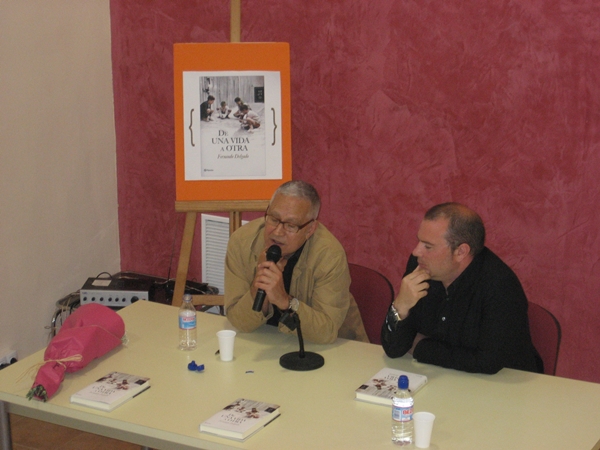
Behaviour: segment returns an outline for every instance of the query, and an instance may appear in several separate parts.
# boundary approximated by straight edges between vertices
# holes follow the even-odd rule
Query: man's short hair
[[[453,202],[449,202],[434,206],[427,211],[424,218],[426,220],[435,220],[441,217],[449,220],[448,228],[445,237],[452,251],[464,243],[469,244],[471,256],[475,256],[483,250],[485,243],[485,228],[482,219],[476,212],[461,204]]]
[[[215,97],[211,95],[209,95],[208,98],[208,100],[215,100]]]
[[[299,180],[292,180],[281,185],[274,193],[269,204],[271,204],[276,195],[280,194],[286,196],[296,197],[308,200],[311,204],[311,219],[316,219],[318,216],[321,204],[320,196],[315,188],[309,183]]]

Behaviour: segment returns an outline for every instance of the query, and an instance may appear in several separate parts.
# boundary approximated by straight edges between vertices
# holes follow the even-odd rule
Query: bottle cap
[[[192,362],[188,364],[188,370],[192,371],[196,371],[200,372],[204,371],[204,364],[199,364],[198,366],[194,360]]]
[[[186,302],[191,302],[192,300],[192,295],[190,294],[185,294],[183,298],[183,301]]]
[[[409,386],[409,381],[407,376],[405,375],[401,375],[398,380],[398,385],[399,389],[403,390],[407,390]]]

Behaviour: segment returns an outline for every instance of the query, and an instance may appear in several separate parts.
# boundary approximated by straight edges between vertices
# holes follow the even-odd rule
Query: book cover
[[[381,370],[370,379],[355,390],[355,399],[378,404],[388,405],[392,405],[392,398],[398,385],[398,380],[401,375],[406,375],[409,379],[409,390],[413,395],[427,383],[427,377],[423,375],[407,372],[386,367]]]
[[[282,179],[282,151],[274,151],[270,146],[273,140],[276,144],[281,140],[271,136],[277,124],[281,123],[280,113],[281,109],[276,102],[280,97],[280,77],[278,72],[270,71],[233,71],[211,72],[184,71],[183,75],[184,99],[184,109],[191,113],[191,122],[185,130],[188,137],[184,142],[185,156],[185,180],[190,181],[215,180],[227,180]]]
[[[264,200],[270,198],[274,190],[283,182],[291,180],[291,133],[290,64],[289,43],[174,43],[175,135],[176,201]]]
[[[111,411],[125,402],[151,387],[149,378],[117,372],[112,372],[72,395],[70,399],[71,403],[78,404],[106,411]]]
[[[280,406],[273,404],[241,398],[230,404],[207,420],[200,424],[199,431],[244,441],[246,439],[280,415]]]

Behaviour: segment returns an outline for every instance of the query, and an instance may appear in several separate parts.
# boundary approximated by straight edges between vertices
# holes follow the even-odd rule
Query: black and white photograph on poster
[[[279,179],[282,175],[281,108],[281,90],[280,73],[270,71],[258,72],[254,71],[214,72],[183,72],[184,141],[185,180]]]

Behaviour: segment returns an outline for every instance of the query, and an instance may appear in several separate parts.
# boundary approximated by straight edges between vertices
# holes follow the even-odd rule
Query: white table
[[[298,349],[297,339],[277,332],[275,328],[266,326],[250,334],[237,333],[234,362],[222,363],[215,354],[218,346],[215,334],[221,328],[231,328],[225,317],[199,313],[199,348],[191,353],[177,350],[177,308],[140,300],[120,312],[125,321],[129,343],[93,362],[82,371],[67,375],[58,393],[47,403],[26,400],[25,395],[31,385],[31,379],[15,382],[27,368],[43,360],[43,350],[0,371],[0,406],[6,411],[160,449],[221,449],[232,448],[255,449],[355,449],[394,448],[390,438],[390,407],[354,401],[354,389],[384,366],[425,374],[430,381],[415,397],[415,411],[429,410],[437,415],[432,438],[432,449],[593,449],[600,438],[600,384],[590,383],[506,369],[495,375],[470,374],[418,363],[408,358],[388,359],[380,346],[341,339],[331,345],[318,346],[307,343],[305,350],[319,352],[326,360],[323,368],[308,372],[293,372],[279,367],[279,356]],[[281,404],[282,416],[243,443],[199,433],[198,424],[239,396]],[[151,389],[109,413],[69,404],[70,395],[112,370],[152,377]],[[192,360],[206,365],[205,373],[189,372],[186,365]]]

